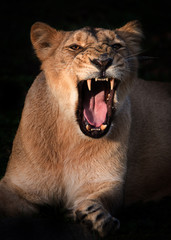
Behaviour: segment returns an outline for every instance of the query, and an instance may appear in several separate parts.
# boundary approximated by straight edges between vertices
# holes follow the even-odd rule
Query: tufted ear
[[[38,22],[36,22],[31,28],[31,41],[38,57],[41,61],[42,61],[49,57],[58,46],[62,40],[63,36],[63,32],[61,31],[56,31],[55,29],[44,23]]]
[[[141,23],[140,25],[139,21],[135,20],[135,21],[128,22],[127,24],[120,28],[115,31],[119,36],[121,36],[128,45],[133,51],[137,53],[140,49],[140,43],[143,37],[144,37],[143,34],[141,27]]]

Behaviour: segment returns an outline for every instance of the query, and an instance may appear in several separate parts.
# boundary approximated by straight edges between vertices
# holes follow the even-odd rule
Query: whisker
[[[131,73],[136,71],[136,66],[132,65],[131,66],[127,66],[127,68],[123,69],[122,70],[122,71],[129,72]]]
[[[154,57],[146,56],[138,56],[138,60],[141,61],[151,60],[158,59],[158,57]]]
[[[131,57],[136,57],[145,51],[140,51],[134,54],[129,55],[123,59],[129,59]]]
[[[137,59],[137,56],[131,56],[133,57],[128,57],[123,60],[126,60]]]

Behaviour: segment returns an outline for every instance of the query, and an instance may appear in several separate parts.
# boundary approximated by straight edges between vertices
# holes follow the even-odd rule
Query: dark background
[[[84,26],[103,27],[112,29],[122,26],[128,21],[137,19],[141,22],[145,37],[142,44],[143,48],[141,55],[146,56],[153,57],[153,60],[141,61],[139,75],[147,80],[164,81],[170,81],[171,55],[171,5],[169,0],[150,0],[130,0],[78,1],[59,1],[51,0],[9,1],[7,0],[0,3],[0,21],[1,25],[0,30],[0,107],[0,176],[3,176],[11,149],[12,143],[20,118],[25,96],[29,87],[40,70],[40,64],[33,51],[30,40],[30,29],[32,24],[37,21],[43,21],[58,29],[67,30],[73,30]],[[123,221],[123,227],[116,239],[156,239],[162,237],[159,239],[171,239],[171,227],[170,220],[171,209],[169,200],[165,200],[158,205],[154,204],[140,207],[138,214],[129,214],[135,212],[135,208],[128,210],[128,214],[122,215]]]

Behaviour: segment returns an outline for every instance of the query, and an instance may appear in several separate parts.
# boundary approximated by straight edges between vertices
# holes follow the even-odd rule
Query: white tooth
[[[114,79],[111,79],[110,82],[110,87],[112,91],[114,87]]]
[[[88,79],[87,81],[87,85],[90,92],[91,90],[91,79]]]
[[[102,124],[100,127],[101,130],[105,130],[107,127],[107,125],[106,124]]]
[[[100,131],[102,129],[98,128],[91,128],[91,131]]]
[[[91,129],[90,125],[88,123],[86,126],[87,131],[90,131]]]
[[[110,95],[109,93],[106,100],[108,101],[110,99]]]
[[[96,81],[108,81],[110,79],[106,78],[100,78],[96,77],[95,80]]]

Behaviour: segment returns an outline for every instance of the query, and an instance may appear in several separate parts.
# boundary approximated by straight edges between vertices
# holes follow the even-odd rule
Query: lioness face
[[[54,79],[54,84],[58,85],[55,90],[59,92],[58,96],[60,96],[60,89],[64,87],[64,92],[66,92],[67,99],[65,101],[67,107],[72,106],[72,110],[82,132],[86,135],[93,138],[99,138],[105,135],[109,130],[113,119],[118,109],[122,104],[136,75],[137,69],[137,61],[136,56],[139,50],[139,44],[142,34],[138,26],[137,22],[130,22],[123,27],[114,31],[98,28],[94,28],[86,27],[80,30],[69,32],[59,32],[45,24],[37,23],[32,27],[31,37],[33,45],[35,48],[38,56],[42,62],[42,68],[47,76]]]

